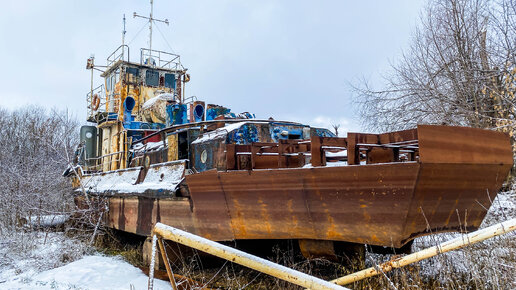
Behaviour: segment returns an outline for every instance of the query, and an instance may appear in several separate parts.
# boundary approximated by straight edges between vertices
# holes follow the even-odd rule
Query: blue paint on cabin
[[[323,128],[316,128],[312,127],[311,129],[312,131],[311,135],[322,137],[337,137],[334,133],[327,129]]]
[[[243,145],[250,144],[254,142],[260,142],[259,133],[258,135],[258,130],[255,124],[243,124],[240,128],[236,129],[231,132],[229,132],[226,138],[226,143],[231,144],[236,144]]]
[[[206,119],[207,121],[214,120],[216,117],[230,113],[231,110],[227,108],[223,107],[211,107],[213,108],[208,108],[206,112]]]
[[[299,126],[277,123],[272,123],[270,132],[271,134],[271,138],[274,142],[278,142],[279,140],[296,139],[303,139],[303,130],[304,126]]]
[[[183,104],[174,104],[172,105],[167,105],[166,109],[168,117],[167,120],[167,124],[168,126],[173,125],[179,125],[188,123],[187,112],[187,105]]]

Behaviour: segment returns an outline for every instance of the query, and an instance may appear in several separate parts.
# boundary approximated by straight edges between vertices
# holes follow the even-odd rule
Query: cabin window
[[[139,69],[138,68],[128,67],[127,66],[126,71],[129,75],[130,74],[134,75],[135,77],[138,76],[139,72]]]
[[[302,139],[300,134],[289,134],[288,137],[288,139]]]
[[[176,85],[175,76],[174,74],[165,74],[165,87],[175,89]]]
[[[147,70],[146,73],[146,85],[148,86],[152,86],[157,87],[159,84],[159,74],[157,71]]]

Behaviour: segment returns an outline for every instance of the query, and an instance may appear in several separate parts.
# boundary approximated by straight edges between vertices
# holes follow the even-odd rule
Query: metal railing
[[[183,69],[183,67],[180,61],[180,56],[178,55],[162,51],[150,50],[145,48],[141,48],[140,59],[140,65],[149,65],[155,67],[178,70]]]
[[[106,171],[117,170],[121,168],[120,163],[123,159],[123,157],[126,153],[124,150],[119,152],[115,152],[92,158],[85,158],[86,164],[90,164],[85,166],[87,170],[85,171],[94,172],[101,172]]]
[[[105,108],[106,100],[105,94],[104,85],[100,85],[92,90],[93,91],[88,92],[86,97],[87,105],[87,114],[89,120],[91,118],[94,119],[97,112],[105,112]],[[98,103],[98,107],[95,109],[96,104],[94,102],[94,97],[96,94],[99,99]]]
[[[108,56],[107,61],[107,66],[109,67],[115,63],[120,60],[129,62],[130,57],[129,50],[129,46],[125,45],[121,45],[110,55]],[[127,59],[125,58],[127,55]]]

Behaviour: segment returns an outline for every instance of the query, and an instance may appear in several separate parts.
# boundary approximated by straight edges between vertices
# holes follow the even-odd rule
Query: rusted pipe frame
[[[166,253],[162,238],[159,238],[158,236],[158,243],[161,253],[166,268],[167,274],[173,290],[177,290],[177,286],[174,277],[174,275],[171,268],[168,257]]]
[[[450,251],[462,248],[475,243],[516,230],[516,218],[500,223],[496,224],[487,228],[473,232],[426,249],[413,253],[409,255],[391,260],[376,266],[330,281],[332,282],[341,285],[349,284],[373,276],[390,271],[395,268],[399,268],[407,265],[416,262]]]
[[[161,223],[156,223],[153,230],[153,235],[158,235],[162,238],[176,242],[196,249],[244,266],[275,277],[300,286],[312,289],[348,289],[335,284],[286,267],[241,251],[198,236]]]

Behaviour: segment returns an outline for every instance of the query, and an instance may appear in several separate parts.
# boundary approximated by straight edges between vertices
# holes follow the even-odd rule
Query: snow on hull
[[[143,169],[142,167],[132,169],[120,170],[97,175],[87,176],[83,178],[83,185],[86,190],[91,193],[117,194],[134,193],[144,193],[148,191],[164,191],[175,192],[177,185],[184,179],[185,163],[177,161],[152,165],[148,170],[142,183],[137,183],[138,177]]]

